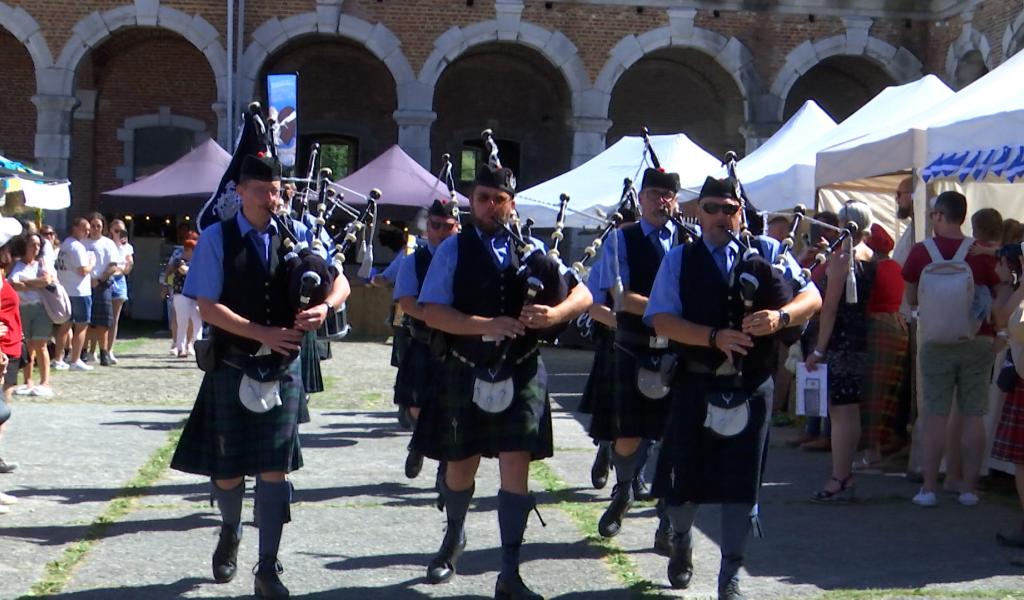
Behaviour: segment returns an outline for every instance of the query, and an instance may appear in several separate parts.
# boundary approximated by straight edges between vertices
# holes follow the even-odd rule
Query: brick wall
[[[19,160],[32,161],[34,156],[34,140],[36,124],[36,106],[30,101],[36,90],[34,67],[30,55],[21,43],[6,31],[0,28],[0,97],[0,151],[9,158]]]

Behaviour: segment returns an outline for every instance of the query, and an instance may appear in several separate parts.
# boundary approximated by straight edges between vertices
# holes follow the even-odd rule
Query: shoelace
[[[284,567],[280,561],[275,560],[274,565],[274,570],[277,575],[280,575],[284,573]],[[253,575],[257,574],[262,563],[258,562],[252,567],[252,573]]]

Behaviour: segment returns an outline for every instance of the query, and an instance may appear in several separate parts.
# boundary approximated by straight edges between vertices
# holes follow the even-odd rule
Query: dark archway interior
[[[9,92],[0,94],[0,152],[10,159],[31,162],[34,156],[34,141],[36,126],[36,109],[31,99],[36,89],[35,71],[31,56],[23,44],[5,29],[0,28],[0,71],[3,75],[3,85]]]
[[[835,56],[825,58],[796,80],[786,99],[784,114],[784,120],[788,120],[807,100],[813,100],[838,123],[850,116],[885,88],[894,84],[892,78],[878,65],[869,59],[856,56]]]
[[[384,63],[363,46],[341,38],[322,36],[306,36],[289,44],[267,59],[258,79],[256,94],[261,101],[266,102],[266,75],[280,73],[298,73],[298,128],[299,142],[296,166],[303,170],[308,161],[309,147],[315,141],[349,147],[352,154],[350,168],[358,168],[375,158],[397,141],[397,127],[392,116],[397,107],[397,96],[394,80]]]
[[[442,153],[450,153],[457,174],[472,161],[487,160],[479,150],[480,132],[487,128],[493,129],[506,164],[520,167],[516,174],[520,190],[556,176],[569,168],[572,150],[572,135],[569,125],[571,114],[571,96],[563,75],[540,54],[521,45],[494,43],[475,47],[459,57],[443,71],[435,88],[434,109],[438,116],[432,128],[431,140],[433,169],[438,170]]]
[[[608,146],[626,135],[639,135],[643,126],[647,126],[652,134],[685,133],[693,141],[715,156],[722,156],[728,149],[744,154],[745,142],[740,130],[745,121],[743,100],[736,82],[711,56],[697,50],[685,48],[667,48],[648,54],[633,65],[620,77],[613,90],[609,110],[612,125],[606,137]]]

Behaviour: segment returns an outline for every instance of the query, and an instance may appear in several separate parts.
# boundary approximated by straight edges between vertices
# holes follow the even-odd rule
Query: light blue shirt
[[[400,298],[409,296],[418,297],[420,291],[421,283],[417,277],[416,266],[416,260],[414,260],[413,255],[409,255],[409,260],[402,260],[395,283],[393,295],[393,300],[398,301]],[[425,245],[432,256],[436,253],[438,246],[428,243]]]
[[[408,256],[405,246],[403,247],[381,274],[390,284],[395,285],[404,259]]]
[[[453,286],[455,269],[458,261],[458,235],[454,235],[440,244],[434,253],[431,264],[421,288],[419,299],[419,304],[434,304],[451,305],[454,300]],[[502,231],[492,236],[474,228],[498,268],[503,269],[509,265],[512,250],[510,237]],[[530,242],[535,248],[546,251],[544,244],[535,238],[530,238]],[[560,262],[560,272],[564,275],[569,270]]]
[[[222,223],[218,222],[204,229],[193,252],[193,256],[183,290],[184,295],[194,299],[203,298],[214,301],[219,301],[223,288],[224,273],[223,269],[224,253]],[[259,233],[244,216],[240,209],[235,217],[242,237],[245,243],[254,243],[248,232],[257,231],[257,237],[265,256],[269,256],[271,244],[271,235],[277,235],[277,224],[272,220],[265,231]],[[292,225],[299,240],[308,244],[312,242],[312,232],[299,221],[292,220]]]
[[[603,264],[610,252],[603,248],[591,266],[587,280],[586,285],[592,296],[594,304],[604,305],[607,299],[607,290],[612,285],[604,283],[605,272],[605,268]]]
[[[652,290],[644,316],[644,322],[650,326],[653,315],[665,313],[681,317],[683,309],[680,293],[680,286],[683,246],[678,246],[672,249],[660,265]],[[716,256],[716,248],[702,239],[699,243],[704,243],[719,266],[719,271],[723,270],[722,258],[726,266],[722,278],[726,278],[740,252],[735,242],[730,241],[723,247],[724,253],[720,253]],[[785,264],[784,275],[788,281],[799,277],[801,269],[792,253],[787,252],[785,256]],[[765,258],[769,263],[775,263],[782,245],[778,241],[766,236],[760,236],[758,239],[766,243],[768,254]],[[807,281],[797,293],[800,293],[814,289],[814,285]]]
[[[602,252],[613,255],[617,253],[618,273],[621,278],[623,286],[628,290],[630,279],[629,267],[625,237],[624,231],[620,228],[614,232],[614,238],[607,241],[603,246]],[[639,224],[645,237],[653,244],[659,244],[667,256],[676,236],[676,225],[670,221],[660,230],[656,242],[652,235],[656,228],[646,220],[640,219]],[[615,266],[616,261],[610,257],[601,261],[603,272],[600,279],[605,290],[609,289],[613,286],[616,279]]]

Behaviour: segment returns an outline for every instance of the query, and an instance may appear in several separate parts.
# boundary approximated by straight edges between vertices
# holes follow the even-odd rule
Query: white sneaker
[[[94,370],[94,367],[86,364],[80,359],[69,366],[70,370],[75,371],[90,371]]]
[[[26,384],[18,385],[13,392],[14,395],[23,396],[29,396],[33,395],[33,387]]]
[[[13,505],[18,503],[18,498],[8,494],[0,492],[0,505]]]
[[[980,501],[979,497],[975,494],[971,492],[964,492],[959,494],[958,500],[961,505],[968,507],[972,507],[978,505]]]
[[[69,364],[62,360],[55,360],[51,362],[51,368],[60,371],[64,371],[69,370],[70,366]]]
[[[47,386],[40,385],[33,387],[31,395],[33,396],[47,398],[54,397],[55,394],[51,388]]]
[[[935,493],[926,491],[923,488],[913,497],[912,502],[916,505],[924,507],[933,507],[937,505],[937,499]]]
[[[111,365],[115,365],[118,364],[118,361],[113,352],[114,351],[109,351],[108,354],[108,360]]]

